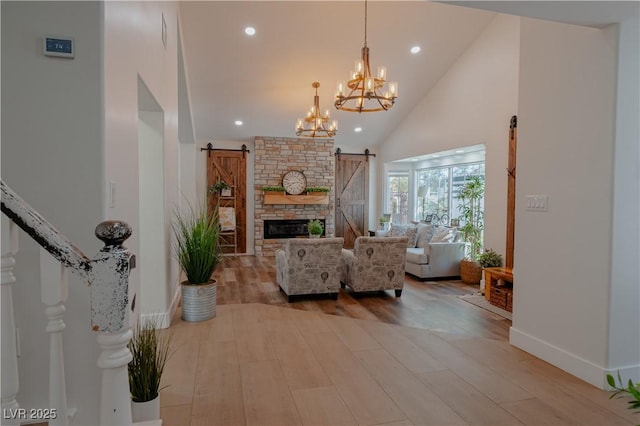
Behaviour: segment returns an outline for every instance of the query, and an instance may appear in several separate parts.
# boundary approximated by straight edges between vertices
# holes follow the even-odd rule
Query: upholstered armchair
[[[322,238],[318,239],[296,238],[286,240],[283,250],[276,250],[277,281],[281,290],[287,295],[289,303],[292,299],[292,295],[329,294],[337,300],[340,287],[341,261],[341,255],[344,239],[340,238]]]
[[[396,297],[400,297],[403,288],[408,237],[356,237],[353,250],[342,249],[342,273],[341,280],[342,284],[348,286],[355,292],[364,292],[394,289]]]

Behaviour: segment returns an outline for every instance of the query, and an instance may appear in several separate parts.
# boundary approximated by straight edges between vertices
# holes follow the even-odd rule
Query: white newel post
[[[130,302],[128,296],[128,282],[130,269],[135,267],[135,256],[121,244],[131,235],[131,228],[124,221],[105,221],[96,226],[95,235],[106,244],[92,261],[91,307],[92,329],[98,332],[97,341],[101,349],[97,364],[102,370],[102,377],[100,411],[100,425],[128,426],[132,424],[131,407],[127,365],[133,358],[127,346],[132,336],[129,321]]]
[[[19,405],[16,399],[19,387],[17,357],[16,332],[13,310],[12,285],[16,280],[13,271],[15,263],[14,257],[18,250],[18,227],[10,220],[2,215],[2,243],[0,293],[0,312],[1,338],[1,393],[2,425],[20,425],[20,417],[16,415]]]
[[[49,387],[49,408],[56,410],[57,416],[49,421],[49,425],[59,425],[64,426],[68,425],[68,414],[62,333],[66,326],[63,319],[66,310],[65,305],[68,295],[68,269],[62,265],[45,250],[41,248],[40,253],[41,291],[42,302],[46,305],[45,314],[48,319],[46,330],[50,335]]]

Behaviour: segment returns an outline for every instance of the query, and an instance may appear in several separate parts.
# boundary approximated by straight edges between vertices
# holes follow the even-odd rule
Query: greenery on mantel
[[[327,193],[331,190],[327,187],[307,187],[305,190],[306,193]],[[281,186],[264,186],[260,189],[264,192],[286,192],[285,188]]]
[[[262,189],[263,192],[285,192],[285,188],[282,186],[263,186]]]
[[[307,193],[326,193],[330,191],[331,190],[327,187],[307,187],[306,190]]]

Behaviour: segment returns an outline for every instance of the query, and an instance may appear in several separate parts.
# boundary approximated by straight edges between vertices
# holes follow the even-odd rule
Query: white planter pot
[[[182,300],[181,304],[182,314],[182,320],[190,322],[195,322],[207,320],[215,317],[216,311],[216,282],[212,281],[208,283],[199,285],[181,284],[181,291]]]
[[[132,406],[132,418],[133,422],[141,422],[160,419],[160,398],[159,396],[154,399],[150,401],[142,402],[131,402]]]

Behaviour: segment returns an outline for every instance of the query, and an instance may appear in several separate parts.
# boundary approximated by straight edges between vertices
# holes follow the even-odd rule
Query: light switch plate
[[[526,195],[526,211],[537,211],[546,212],[548,209],[548,195]]]

